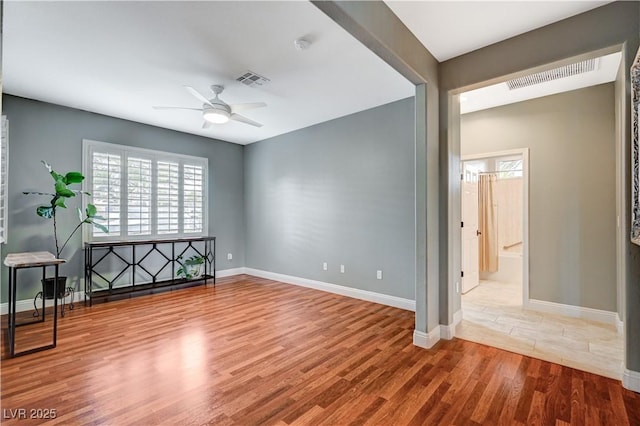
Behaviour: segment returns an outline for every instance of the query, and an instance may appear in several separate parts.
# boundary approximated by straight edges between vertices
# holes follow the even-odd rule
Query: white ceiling
[[[495,107],[578,89],[615,81],[621,61],[622,55],[620,51],[596,59],[595,70],[530,86],[510,90],[505,82],[499,83],[460,94],[460,112],[463,114]]]
[[[244,144],[264,139],[414,95],[413,86],[309,2],[244,2],[203,1],[191,2],[134,2],[124,1],[102,2],[30,2],[4,1],[3,65],[3,90],[7,93],[208,137]],[[386,2],[392,9],[440,61],[596,7],[608,2],[563,1],[545,2]],[[234,122],[202,130],[202,116],[196,111],[153,110],[152,105],[170,105],[199,108],[201,104],[181,87],[188,84],[208,96],[210,84],[223,84],[226,88],[221,98],[229,103],[266,102],[269,107],[243,112],[246,117],[265,124],[261,129]],[[267,85],[251,89],[234,80],[249,69],[271,79]],[[313,42],[308,50],[296,51],[293,41],[303,35]]]
[[[88,2],[4,2],[4,19],[3,84],[6,93],[63,105],[140,122],[243,144],[257,141],[414,95],[414,86],[361,44],[309,2]],[[227,87],[221,97],[226,103],[266,102],[269,107],[243,112],[244,116],[264,124],[262,129],[234,122],[203,129],[200,112],[153,110],[152,105],[170,105],[201,108],[201,104],[181,86],[189,85],[212,97],[209,86],[213,84],[222,84]],[[250,88],[234,80],[249,69],[272,80],[267,86]],[[308,50],[299,51],[294,48],[294,40],[304,35],[313,42]]]
[[[565,0],[543,1],[405,1],[385,0],[385,2],[440,63],[444,61],[529,31],[590,10],[611,2],[611,1],[581,1]]]

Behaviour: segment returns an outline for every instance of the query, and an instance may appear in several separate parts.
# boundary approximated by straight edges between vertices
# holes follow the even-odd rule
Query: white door
[[[463,274],[462,279],[462,293],[466,293],[479,284],[479,251],[478,228],[478,177],[477,173],[465,170],[461,188],[462,197],[461,201],[462,237],[462,268]]]

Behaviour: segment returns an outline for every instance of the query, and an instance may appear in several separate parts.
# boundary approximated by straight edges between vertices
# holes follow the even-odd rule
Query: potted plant
[[[22,192],[28,195],[37,195],[51,197],[49,204],[37,207],[36,214],[44,219],[53,219],[53,233],[55,244],[55,254],[57,258],[60,258],[65,248],[75,233],[85,224],[90,224],[98,228],[108,234],[108,229],[101,224],[95,222],[95,219],[104,219],[97,215],[97,210],[95,206],[88,203],[83,212],[78,206],[77,211],[79,222],[73,230],[68,235],[68,236],[60,246],[59,233],[57,219],[57,214],[60,208],[67,209],[66,201],[80,194],[91,195],[86,192],[69,188],[72,185],[79,184],[84,180],[84,176],[79,172],[72,171],[65,174],[60,174],[53,170],[50,164],[42,161],[54,181],[54,192]],[[48,299],[54,299],[54,278],[46,278],[44,284],[45,286],[44,297]],[[66,285],[66,277],[59,277],[58,283],[58,297],[64,296]]]
[[[177,276],[186,279],[192,279],[199,278],[202,274],[202,266],[204,263],[204,257],[199,255],[195,255],[188,258],[182,262],[180,262],[181,266],[176,272]],[[177,258],[178,262],[183,259],[182,255]]]

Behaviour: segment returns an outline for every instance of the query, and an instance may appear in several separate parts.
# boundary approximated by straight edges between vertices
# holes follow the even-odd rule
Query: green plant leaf
[[[94,217],[97,213],[97,208],[92,204],[87,204],[86,211],[87,216],[91,218]]]
[[[53,201],[52,199],[54,205],[57,207],[66,208],[65,202],[65,198],[59,197],[54,197]]]
[[[65,175],[64,180],[66,184],[69,184],[80,183],[84,180],[84,176],[79,172],[69,172]]]
[[[56,193],[59,196],[68,198],[73,197],[76,195],[73,191],[69,190],[64,182],[60,181],[56,181],[55,187]]]
[[[54,210],[52,206],[39,206],[36,211],[36,212],[38,216],[51,219],[53,216],[53,212]]]
[[[92,224],[103,232],[108,234],[109,233],[108,228],[101,224],[95,222],[91,222]]]

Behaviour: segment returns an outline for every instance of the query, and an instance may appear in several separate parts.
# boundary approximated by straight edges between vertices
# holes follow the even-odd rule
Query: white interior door
[[[461,187],[462,201],[461,199],[462,215],[462,267],[463,275],[461,279],[462,283],[462,293],[466,293],[479,284],[479,252],[478,229],[478,173],[465,170]]]

